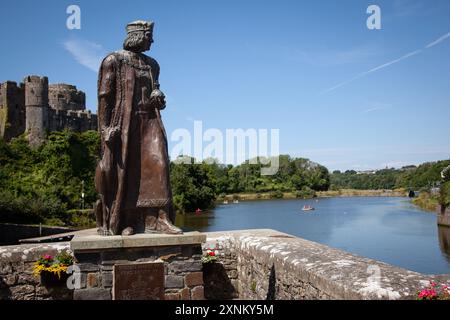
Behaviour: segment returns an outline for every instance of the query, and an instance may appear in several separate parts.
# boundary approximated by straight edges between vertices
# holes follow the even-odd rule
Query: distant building
[[[440,193],[440,187],[434,187],[430,189],[430,194],[434,196],[438,196]]]
[[[356,171],[356,172],[358,175],[363,174],[367,174],[371,175],[372,174],[376,174],[377,170],[366,170],[362,171]]]
[[[48,84],[48,77],[28,76],[18,86],[16,82],[8,81],[0,84],[0,137],[7,141],[26,132],[31,145],[38,145],[43,141],[46,131],[60,131],[67,129],[79,132],[90,130],[97,130],[97,116],[86,109],[85,100],[85,93],[78,90],[75,86],[66,84]]]

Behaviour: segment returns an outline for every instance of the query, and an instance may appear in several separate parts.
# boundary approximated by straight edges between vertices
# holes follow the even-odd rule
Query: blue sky
[[[295,156],[307,157],[332,169],[372,169],[413,164],[450,158],[450,18],[450,2],[446,0],[336,1],[286,1],[234,1],[175,0],[153,1],[49,1],[9,1],[1,4],[0,19],[1,58],[0,63],[0,81],[10,80],[19,81],[29,74],[47,75],[51,83],[65,82],[76,85],[87,94],[88,108],[96,112],[97,69],[100,59],[108,53],[121,48],[126,23],[138,19],[155,20],[154,45],[148,54],[157,59],[161,67],[160,87],[168,97],[168,106],[163,115],[167,132],[183,127],[193,132],[193,120],[202,120],[204,128],[280,129],[280,151]],[[367,7],[375,3],[381,8],[382,30],[370,30],[366,27]],[[81,7],[81,30],[68,30],[66,9],[71,3]]]

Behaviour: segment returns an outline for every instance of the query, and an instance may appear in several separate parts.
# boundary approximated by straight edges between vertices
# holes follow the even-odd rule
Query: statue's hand
[[[161,110],[165,108],[166,105],[165,96],[159,89],[154,89],[156,90],[153,90],[150,97],[152,106]]]

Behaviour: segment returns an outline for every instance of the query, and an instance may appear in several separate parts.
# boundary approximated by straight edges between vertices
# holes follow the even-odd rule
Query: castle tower
[[[24,90],[23,85],[18,86],[16,82],[9,81],[0,84],[0,137],[8,141],[24,132],[25,128],[25,119]]]
[[[37,146],[41,144],[45,138],[45,131],[48,126],[48,110],[49,106],[48,101],[48,77],[28,76],[24,79],[25,91],[26,123],[26,130],[28,137],[31,146]]]

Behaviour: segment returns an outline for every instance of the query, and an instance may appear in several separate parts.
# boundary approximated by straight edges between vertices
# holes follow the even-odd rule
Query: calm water
[[[268,228],[277,230],[359,255],[382,261],[411,270],[429,274],[450,274],[450,228],[438,228],[435,214],[422,211],[411,204],[407,198],[373,197],[335,198],[313,200],[278,200],[241,202],[237,204],[220,205],[213,211],[196,215],[177,216],[176,224],[186,230],[213,231],[252,229],[257,228]],[[316,211],[304,212],[300,209],[306,204],[314,206]]]

